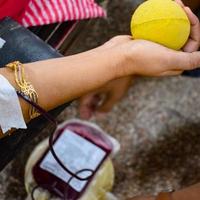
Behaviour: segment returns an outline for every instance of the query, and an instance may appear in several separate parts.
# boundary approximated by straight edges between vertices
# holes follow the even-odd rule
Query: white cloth
[[[21,108],[18,97],[14,88],[8,81],[6,78],[1,75],[0,76],[0,126],[4,134],[12,128],[21,129],[26,129],[27,127],[24,120]]]
[[[6,42],[6,41],[1,38],[0,39],[0,49],[3,48],[3,47]]]

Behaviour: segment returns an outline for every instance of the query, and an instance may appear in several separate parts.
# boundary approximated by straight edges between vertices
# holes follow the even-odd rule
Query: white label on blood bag
[[[100,148],[78,135],[69,130],[65,130],[54,144],[54,149],[56,153],[59,158],[68,169],[75,173],[83,169],[88,169],[95,170],[99,165],[105,156],[106,153]],[[72,176],[64,170],[57,162],[49,151],[43,160],[40,165],[41,168],[51,173],[62,180],[67,183]],[[75,178],[70,181],[70,186],[79,192],[84,188],[88,181],[81,181]],[[77,175],[83,178],[88,176],[92,173],[88,172],[83,172]]]

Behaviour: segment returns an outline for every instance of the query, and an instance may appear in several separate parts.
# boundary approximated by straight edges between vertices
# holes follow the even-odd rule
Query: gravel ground
[[[114,193],[122,200],[128,197],[143,194],[154,194],[160,191],[171,188],[178,189],[200,181],[200,122],[200,114],[199,110],[200,104],[199,100],[200,96],[200,79],[194,79],[183,77],[175,77],[177,78],[157,79],[153,79],[137,78],[126,97],[113,110],[105,119],[91,119],[106,131],[119,140],[121,144],[121,150],[118,156],[114,161],[116,172],[116,181],[114,189]],[[90,27],[91,30],[87,37],[79,45],[78,51],[82,51],[96,46],[102,43],[112,36],[119,34],[125,34],[129,33],[129,23],[132,10],[137,4],[130,0],[118,1],[120,0],[111,0],[108,6],[108,19],[99,21]],[[24,169],[25,163],[31,151],[41,138],[48,134],[49,130],[47,128],[41,135],[41,137],[32,142],[26,150],[22,153],[11,163],[7,167],[0,175],[0,199],[5,200],[18,200],[25,199],[26,194],[24,189],[23,180]],[[59,117],[59,121],[76,117],[78,117],[77,110],[77,105],[75,102],[71,107],[67,108]]]

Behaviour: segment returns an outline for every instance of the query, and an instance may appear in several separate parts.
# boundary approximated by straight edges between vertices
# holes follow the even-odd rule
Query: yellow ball
[[[171,0],[148,0],[139,6],[135,12],[132,17],[131,24],[131,31],[134,39],[142,39],[147,40],[158,43],[172,49],[179,50],[182,48],[187,41],[190,33],[190,22],[184,10],[175,2]]]

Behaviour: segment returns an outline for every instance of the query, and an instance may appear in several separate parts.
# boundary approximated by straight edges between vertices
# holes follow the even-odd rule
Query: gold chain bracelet
[[[7,64],[6,67],[7,67],[14,71],[15,79],[15,81],[17,85],[22,93],[30,98],[33,102],[37,104],[38,102],[38,95],[36,91],[31,83],[26,81],[25,76],[25,70],[23,64],[18,61],[14,61],[14,62]],[[29,115],[30,119],[34,119],[36,117],[40,115],[34,107],[30,105],[29,111]]]

